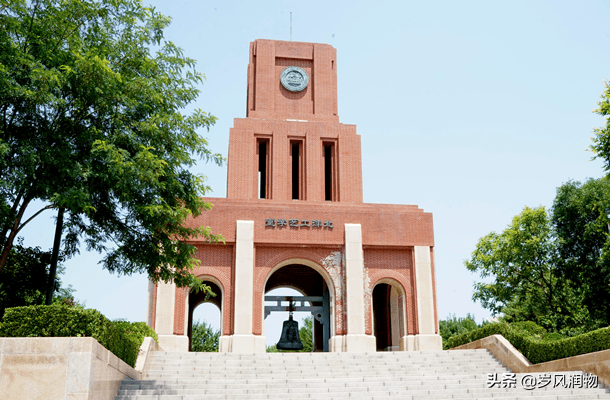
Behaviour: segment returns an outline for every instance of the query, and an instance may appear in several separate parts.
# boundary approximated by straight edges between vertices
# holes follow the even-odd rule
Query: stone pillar
[[[155,288],[154,283],[150,280],[148,280],[148,286],[147,307],[147,325],[152,328],[153,315],[154,293]]]
[[[266,349],[264,336],[257,336],[253,335],[253,296],[254,290],[253,286],[254,264],[254,221],[238,221],[236,229],[235,260],[235,278],[234,291],[235,295],[234,310],[234,333],[231,337],[230,343],[223,343],[222,347],[225,351],[239,353],[265,352]]]
[[[187,335],[174,335],[174,318],[175,308],[176,286],[172,281],[167,283],[160,281],[157,285],[157,296],[156,305],[155,326],[154,328],[159,338],[159,345],[164,351],[171,352],[188,352],[189,343]]]
[[[390,351],[399,351],[400,331],[400,324],[402,320],[400,316],[400,312],[402,309],[399,305],[399,298],[400,294],[394,286],[391,286],[390,297],[390,313],[391,335]]]
[[[417,299],[418,333],[415,337],[413,343],[415,350],[442,350],[442,339],[436,332],[436,324],[434,312],[434,297],[432,277],[432,267],[430,254],[431,250],[429,246],[414,246],[415,272]]]
[[[343,351],[348,352],[357,352],[376,351],[376,342],[374,336],[365,334],[365,316],[364,293],[364,271],[361,224],[345,224],[345,260],[346,302],[345,308],[347,317],[347,333],[343,340]]]

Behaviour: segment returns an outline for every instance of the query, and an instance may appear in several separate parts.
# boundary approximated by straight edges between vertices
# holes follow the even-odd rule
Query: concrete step
[[[318,363],[327,360],[365,360],[369,362],[381,361],[386,362],[394,360],[412,359],[410,360],[420,359],[424,360],[431,359],[461,359],[466,358],[470,359],[477,358],[484,359],[489,357],[485,350],[457,350],[459,351],[417,352],[387,352],[365,353],[268,353],[261,354],[257,353],[241,353],[237,354],[229,353],[182,353],[160,352],[155,353],[155,357],[165,360],[179,359],[183,360],[194,359],[201,360],[205,359],[214,360],[249,360],[254,362],[258,362],[268,360],[292,362],[296,360],[300,360]]]
[[[212,373],[237,373],[280,371],[285,371],[290,373],[295,372],[295,373],[309,371],[343,373],[349,373],[355,371],[371,370],[382,371],[394,371],[398,370],[409,371],[438,372],[446,370],[453,370],[455,365],[448,364],[435,366],[427,365],[420,366],[416,365],[379,366],[361,365],[339,365],[330,367],[326,366],[315,367],[311,366],[304,367],[298,366],[277,366],[273,365],[265,366],[254,366],[250,368],[243,366],[238,366],[230,367],[220,366],[216,368],[207,366],[189,365],[165,366],[152,366],[146,371],[158,373],[164,372],[169,373],[189,372]],[[468,370],[479,370],[486,372],[496,368],[504,368],[500,363],[486,363],[486,364],[467,365]]]
[[[317,367],[333,368],[352,364],[348,362],[316,363],[312,362],[308,363],[267,362],[247,362],[243,361],[227,362],[210,362],[206,360],[202,361],[192,360],[184,361],[178,360],[167,362],[162,362],[154,360],[150,363],[150,367],[164,367],[187,366],[210,367],[219,368],[224,367],[228,368],[241,367],[267,367],[271,366],[308,368]],[[396,362],[374,363],[366,363],[366,365],[384,367],[396,367],[412,365],[419,367],[438,365],[453,365],[463,362],[462,360],[453,360],[431,361],[424,362],[422,361],[401,361]],[[487,365],[491,363],[497,364],[498,361],[491,359],[480,360],[468,360],[468,365]],[[360,365],[361,363],[355,361],[355,365]]]
[[[588,394],[584,393],[566,394],[554,394],[508,393],[499,396],[493,395],[476,395],[464,397],[459,395],[455,396],[448,394],[412,394],[389,391],[369,391],[358,393],[330,393],[324,394],[320,393],[310,394],[294,393],[266,394],[241,394],[233,395],[229,394],[207,395],[137,395],[117,396],[115,400],[260,400],[264,399],[293,400],[308,399],[331,400],[341,399],[378,400],[386,400],[392,398],[397,398],[403,400],[430,400],[461,399],[492,399],[515,400],[574,400],[607,399],[607,394]]]
[[[288,388],[278,387],[259,387],[255,386],[239,388],[213,389],[212,388],[200,389],[159,389],[137,390],[119,390],[119,395],[152,395],[156,394],[189,395],[209,395],[226,394],[230,395],[247,394],[270,394],[279,393],[310,394],[323,393],[346,392],[359,393],[363,391],[367,391],[386,390],[398,393],[414,395],[435,394],[441,394],[464,397],[475,397],[479,395],[493,394],[493,396],[500,396],[504,394],[514,394],[515,389],[503,388],[495,388],[491,389],[485,388],[426,388],[419,386],[391,385],[393,386],[373,387],[364,387],[352,388],[344,386],[300,387],[292,387]],[[591,389],[581,389],[545,388],[538,391],[547,394],[559,395],[582,394],[603,394],[607,391],[603,388]]]
[[[296,360],[320,362],[327,360],[331,361],[336,360],[365,360],[368,362],[401,360],[408,359],[412,360],[447,359],[485,359],[489,357],[483,352],[471,354],[465,354],[458,351],[454,351],[450,353],[438,354],[432,352],[408,354],[412,352],[383,352],[384,356],[379,356],[380,353],[359,353],[355,354],[343,353],[272,353],[260,356],[255,353],[251,354],[211,353],[170,353],[158,352],[154,355],[162,360],[182,359],[180,360],[194,359],[201,360],[205,359],[214,360],[222,359],[227,360],[246,360],[258,362],[267,360],[293,362]],[[329,357],[328,354],[334,354]]]
[[[520,385],[525,374],[514,374],[516,387],[500,387],[504,375],[511,372],[485,350],[461,351],[374,353],[347,354],[341,353],[226,354],[210,353],[155,353],[145,368],[143,381],[122,381],[115,400],[214,400],[305,399],[370,400],[394,398],[410,400],[425,399],[516,399],[525,400],[610,399],[610,394],[604,387],[590,388],[552,387],[555,377],[551,375],[551,384],[545,387],[528,390]],[[582,372],[558,373],[564,377],[564,383],[573,380],[572,375],[580,376]],[[490,388],[488,382],[491,378],[499,383]]]

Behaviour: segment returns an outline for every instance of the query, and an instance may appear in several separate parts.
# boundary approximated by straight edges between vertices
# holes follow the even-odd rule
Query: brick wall
[[[193,273],[198,277],[204,281],[206,277],[213,277],[219,282],[223,293],[224,308],[222,309],[223,335],[231,335],[233,332],[233,302],[234,298],[233,293],[234,272],[233,268],[234,262],[234,246],[221,244],[207,245],[198,244],[195,256],[200,262],[200,265],[194,269]],[[184,330],[186,314],[187,292],[187,288],[177,288],[175,300],[174,325],[174,334],[181,335],[185,334]]]

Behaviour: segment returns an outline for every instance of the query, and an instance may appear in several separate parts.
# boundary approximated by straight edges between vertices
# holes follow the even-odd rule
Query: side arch
[[[208,285],[217,296],[205,300],[205,293],[195,293],[192,289],[187,292],[186,307],[186,316],[185,320],[187,321],[186,331],[189,339],[189,350],[192,337],[193,313],[196,307],[207,302],[214,304],[220,309],[220,330],[221,336],[225,335],[224,316],[226,309],[226,301],[225,290],[221,281],[212,275],[201,274],[196,276],[196,278]]]
[[[376,338],[377,351],[399,351],[401,338],[407,335],[407,320],[406,316],[407,302],[406,290],[399,280],[389,277],[384,277],[379,279],[372,285],[371,292],[372,297],[371,306],[371,313],[373,332]]]

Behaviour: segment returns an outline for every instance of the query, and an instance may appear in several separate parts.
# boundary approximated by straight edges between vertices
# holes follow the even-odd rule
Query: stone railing
[[[531,364],[524,355],[519,352],[510,342],[501,335],[497,334],[486,337],[467,344],[456,347],[450,350],[478,349],[484,348],[490,351],[497,359],[514,372],[519,373],[523,373],[561,371],[582,371],[596,375],[604,385],[610,386],[610,350],[605,350],[546,362],[538,364]]]
[[[53,400],[57,399],[92,400],[111,400],[115,398],[121,381],[125,379],[130,380],[139,380],[149,352],[161,350],[156,342],[151,338],[146,337],[140,349],[135,369],[130,366],[102,346],[92,337],[44,337],[22,338],[0,338],[0,397],[15,400]]]

